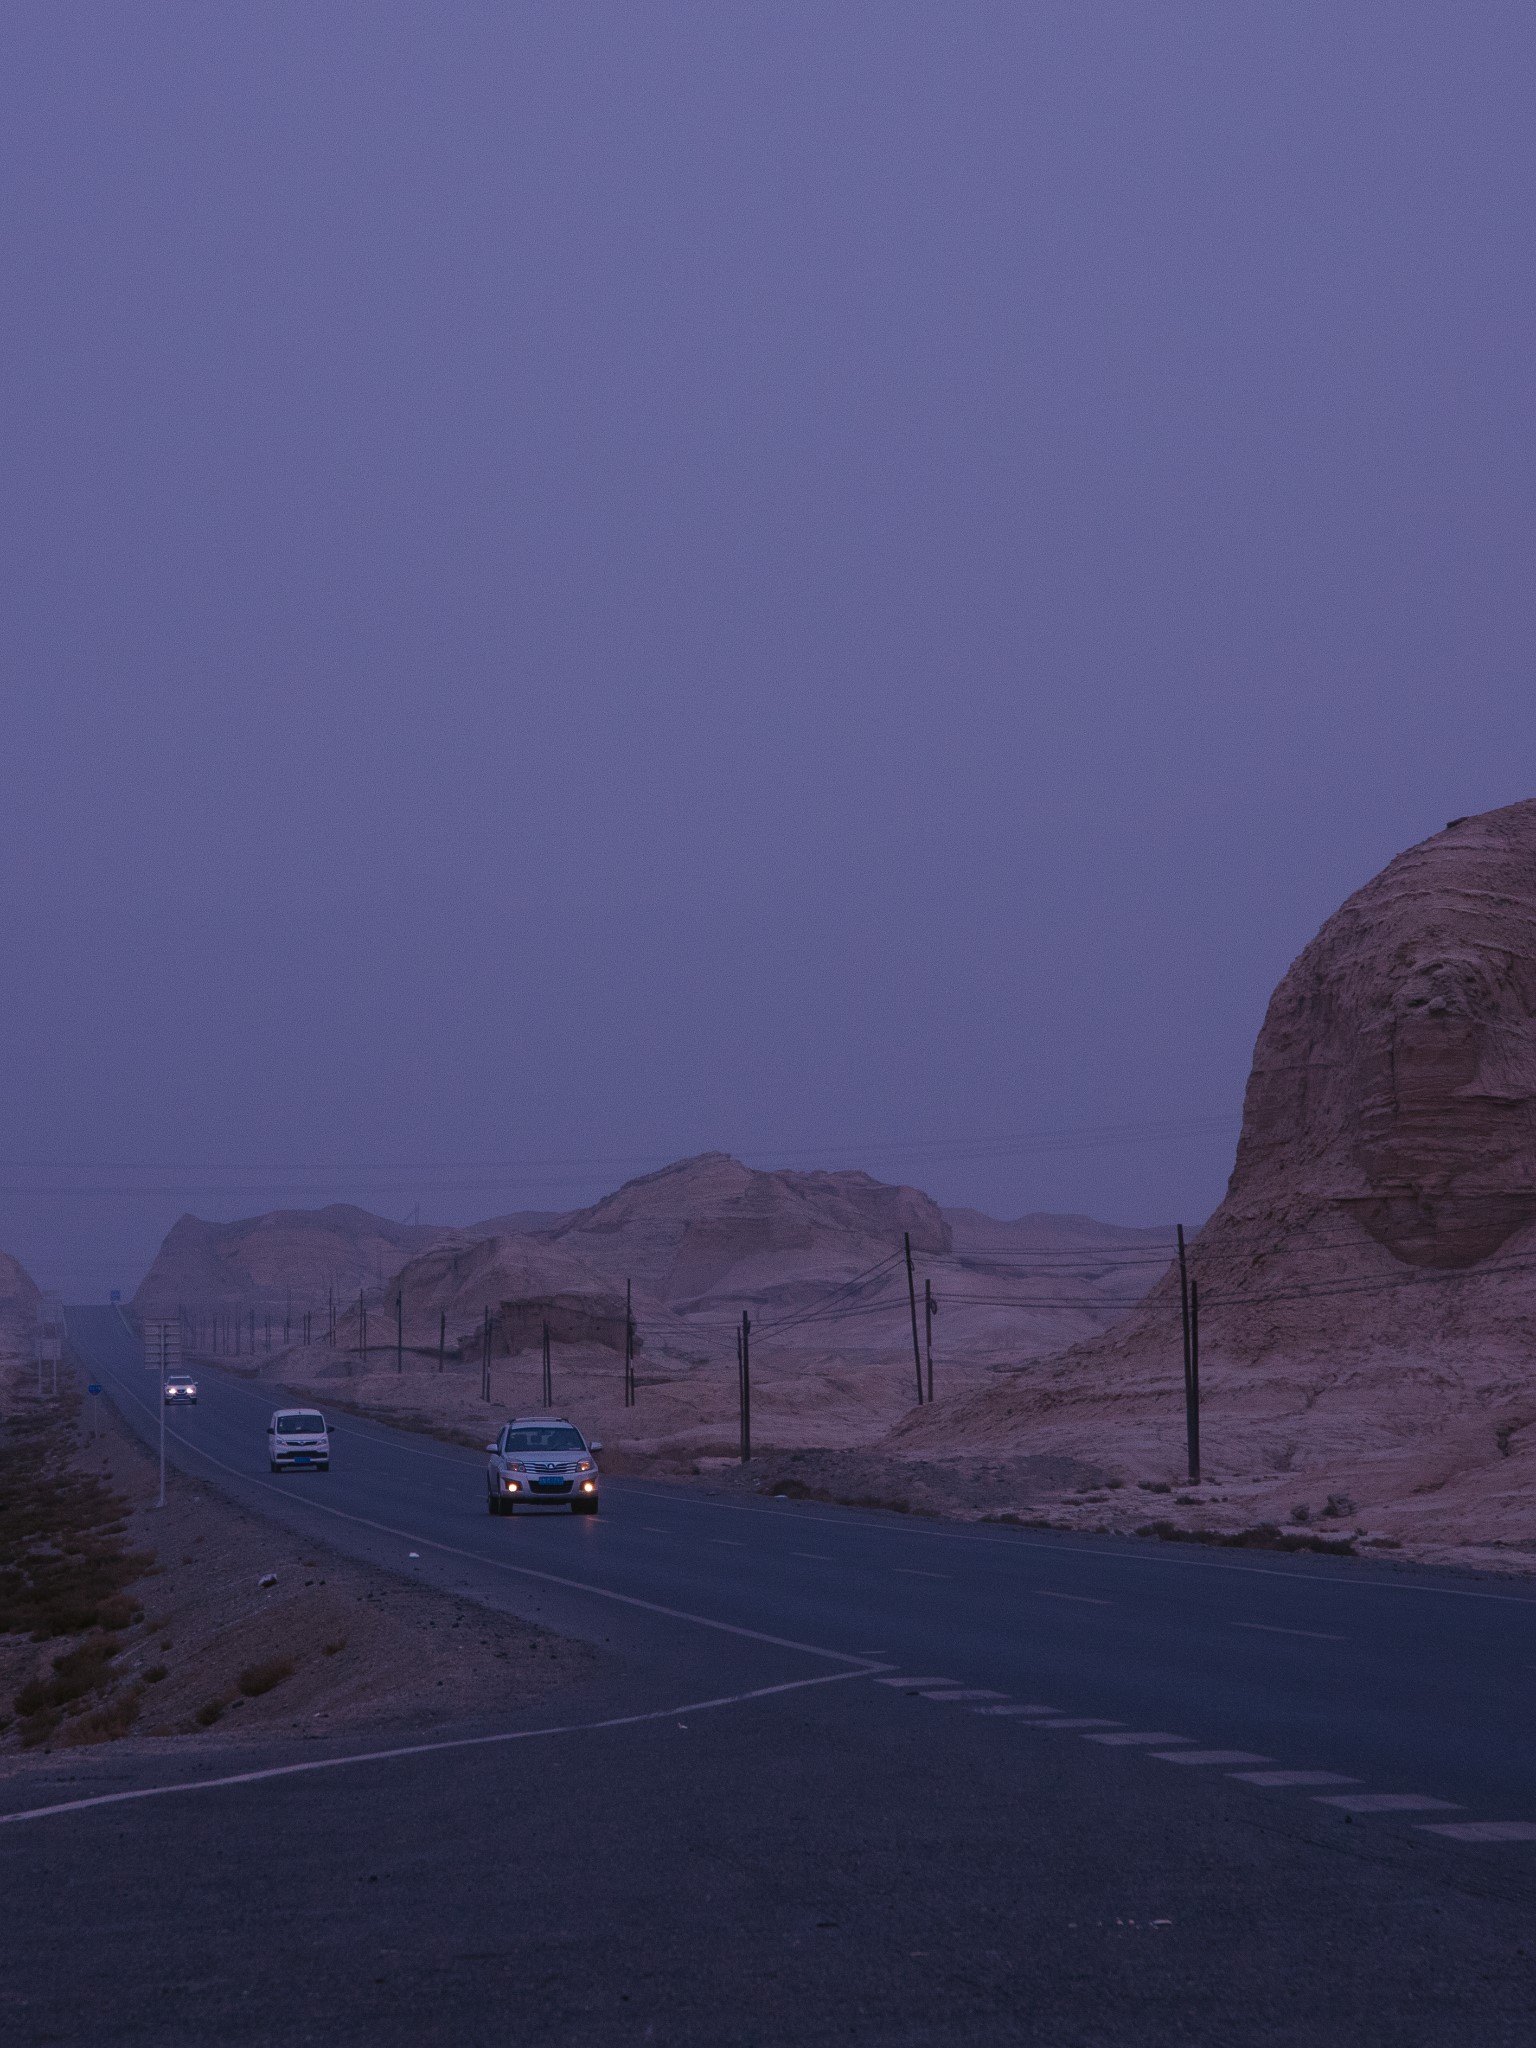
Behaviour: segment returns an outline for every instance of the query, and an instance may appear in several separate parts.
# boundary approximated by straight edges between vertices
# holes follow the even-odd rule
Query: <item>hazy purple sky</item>
[[[133,1282],[171,1218],[344,1197],[432,1217],[574,1203],[669,1155],[723,1146],[765,1163],[858,1165],[1002,1212],[1072,1207],[1131,1222],[1202,1216],[1223,1190],[1253,1037],[1272,983],[1344,894],[1445,819],[1533,793],[1533,8],[1520,4],[875,1],[101,6],[49,0],[0,20],[5,563],[0,1242],[75,1295]],[[992,1141],[1160,1121],[1176,1136],[1034,1150]]]

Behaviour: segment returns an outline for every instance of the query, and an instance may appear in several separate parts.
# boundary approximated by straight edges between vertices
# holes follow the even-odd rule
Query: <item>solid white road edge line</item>
[[[843,1653],[688,1612],[604,1587],[504,1561],[359,1516],[315,1500],[305,1500],[303,1507],[439,1552],[511,1574],[550,1583],[675,1620],[832,1661],[859,1665],[859,1676],[884,1667],[850,1653]],[[248,1486],[273,1492],[288,1500],[295,1499],[290,1490],[238,1470],[169,1428],[166,1435],[200,1458]],[[137,1395],[122,1389],[152,1416],[154,1411]]]
[[[0,1814],[0,1826],[132,1801],[266,1781],[352,1765],[395,1760],[436,1753],[573,1734],[605,1731],[738,1705],[799,1690],[865,1677],[863,1670],[824,1675],[655,1710],[596,1721],[454,1739],[301,1762],[199,1780],[179,1781]]]

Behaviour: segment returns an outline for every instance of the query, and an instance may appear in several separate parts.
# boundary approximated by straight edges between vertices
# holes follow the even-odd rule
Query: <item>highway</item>
[[[486,1516],[482,1456],[336,1415],[332,1472],[268,1475],[263,1442],[271,1392],[204,1370],[200,1406],[170,1415],[173,1462],[343,1552],[588,1639],[604,1648],[597,1678],[555,1701],[418,1753],[355,1759],[366,1743],[289,1745],[115,1771],[109,1752],[70,1762],[68,1787],[0,1780],[9,1959],[0,2014],[7,2040],[488,2042],[576,2033],[596,2042],[1183,2043],[1531,2043],[1536,2037],[1535,1596],[1521,1585],[1342,1560],[1274,1557],[956,1525],[792,1502],[723,1500],[661,1482],[607,1479],[601,1516]],[[71,1310],[71,1343],[130,1423],[152,1439],[160,1419],[135,1342],[111,1310]]]

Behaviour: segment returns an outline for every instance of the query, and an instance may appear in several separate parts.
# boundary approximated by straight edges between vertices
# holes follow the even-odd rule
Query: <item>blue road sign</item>
[[[88,1387],[88,1393],[93,1396],[99,1396],[103,1390],[101,1385],[92,1383]]]

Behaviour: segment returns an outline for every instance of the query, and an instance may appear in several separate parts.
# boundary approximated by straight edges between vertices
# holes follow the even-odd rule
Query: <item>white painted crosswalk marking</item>
[[[1339,1774],[1313,1770],[1257,1770],[1231,1773],[1234,1779],[1258,1786],[1276,1788],[1292,1788],[1359,1784],[1359,1779]]]
[[[1459,1803],[1424,1795],[1405,1793],[1361,1793],[1319,1796],[1317,1802],[1353,1813],[1378,1813],[1432,1810],[1454,1810]]]
[[[1516,1821],[1488,1821],[1478,1822],[1420,1824],[1420,1830],[1463,1841],[1473,1842],[1536,1841],[1536,1823]]]

